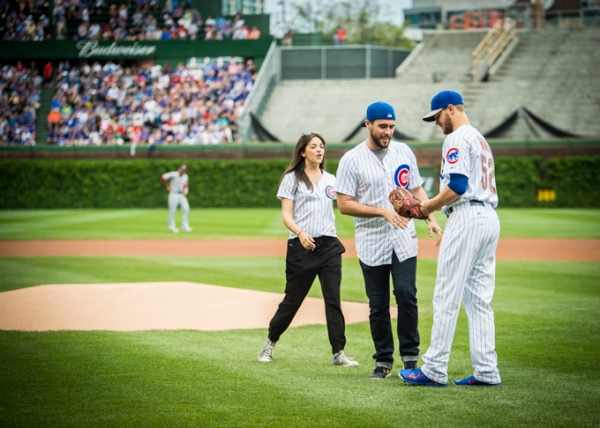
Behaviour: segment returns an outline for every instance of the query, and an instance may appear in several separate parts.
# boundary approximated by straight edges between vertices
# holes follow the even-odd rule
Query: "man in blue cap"
[[[404,381],[412,385],[446,386],[448,379],[447,368],[459,311],[462,299],[468,318],[472,364],[474,368],[474,375],[454,382],[458,386],[501,386],[495,349],[495,331],[493,310],[490,306],[495,286],[495,253],[499,237],[500,224],[495,209],[498,203],[493,156],[489,145],[481,133],[471,126],[465,111],[461,95],[453,91],[442,91],[433,97],[430,111],[422,120],[429,122],[435,122],[447,136],[443,144],[440,193],[432,199],[421,203],[422,212],[428,213],[441,209],[448,219],[438,258],[437,277],[433,300],[434,317],[430,347],[423,356],[422,368],[401,370],[399,374]]]
[[[398,308],[397,331],[401,358],[405,368],[416,368],[419,356],[418,310],[416,295],[416,259],[418,247],[416,232],[413,220],[399,216],[394,210],[388,198],[389,193],[398,186],[407,189],[420,199],[426,200],[427,196],[422,187],[423,180],[420,176],[415,155],[406,144],[392,141],[396,117],[392,106],[384,102],[375,102],[368,107],[363,126],[369,130],[368,138],[343,156],[338,167],[335,189],[340,213],[355,216],[355,233],[357,252],[364,279],[370,310],[370,327],[375,349],[375,368],[370,377],[374,379],[384,379],[390,376],[394,361],[394,341],[390,315],[390,273],[392,278],[393,290]],[[430,237],[434,231],[440,237],[442,232],[435,218],[431,214],[429,226]]]

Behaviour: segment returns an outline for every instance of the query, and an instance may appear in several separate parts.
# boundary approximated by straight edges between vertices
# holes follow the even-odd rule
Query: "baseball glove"
[[[422,201],[407,190],[401,187],[397,187],[389,193],[389,199],[392,204],[395,211],[402,217],[427,220],[429,216],[429,212],[425,208],[420,205]]]

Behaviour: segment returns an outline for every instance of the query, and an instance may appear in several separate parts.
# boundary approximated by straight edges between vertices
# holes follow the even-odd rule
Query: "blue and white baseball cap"
[[[449,105],[464,105],[462,97],[459,93],[454,91],[446,90],[439,93],[432,98],[431,103],[431,112],[424,116],[422,119],[427,122],[431,122],[435,121],[435,117],[438,113]]]
[[[394,108],[390,105],[384,102],[375,102],[368,106],[366,114],[366,120],[370,122],[377,120],[396,120]],[[366,127],[364,121],[361,126]]]

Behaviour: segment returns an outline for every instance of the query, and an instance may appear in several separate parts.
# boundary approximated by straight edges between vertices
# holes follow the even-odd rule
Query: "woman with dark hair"
[[[357,362],[345,356],[344,349],[346,343],[345,332],[345,322],[341,308],[340,293],[342,270],[342,253],[346,250],[337,237],[334,220],[333,201],[336,197],[334,190],[335,177],[324,170],[325,142],[320,134],[312,132],[302,134],[296,145],[291,164],[283,174],[277,196],[282,202],[282,216],[284,224],[290,231],[286,259],[286,281],[285,296],[270,322],[268,337],[258,357],[260,362],[270,362],[273,358],[275,345],[290,324],[309,291],[316,277],[319,278],[324,299],[328,334],[333,354],[333,364],[343,366],[359,366]]]

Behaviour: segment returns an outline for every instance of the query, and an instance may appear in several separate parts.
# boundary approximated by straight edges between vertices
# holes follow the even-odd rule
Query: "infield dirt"
[[[43,285],[0,293],[0,330],[48,331],[53,330],[111,330],[115,331],[188,329],[207,330],[218,330],[252,328],[266,328],[281,299],[281,294],[236,289],[196,283],[161,282],[156,283]],[[208,256],[222,257],[253,256],[285,257],[286,241],[279,239],[227,240],[171,239],[167,240],[90,240],[0,241],[0,257],[65,256]],[[572,261],[600,261],[600,239],[501,239],[497,251],[497,259]],[[291,326],[310,324],[326,324],[322,299],[306,298]],[[369,306],[363,303],[343,302],[342,306],[347,324],[368,321]],[[419,258],[437,258],[436,239],[419,239]],[[345,238],[346,257],[356,257],[354,240]],[[395,308],[390,308],[393,318],[396,312]]]
[[[258,256],[285,257],[286,239],[224,239],[220,240],[196,239],[124,240],[44,240],[0,241],[0,257],[59,256],[82,256],[86,255],[109,256],[203,256],[227,257],[236,256]],[[510,238],[500,240],[497,251],[497,258],[508,260],[545,260],[568,261],[600,261],[600,239],[524,239]],[[435,238],[421,238],[419,242],[419,258],[437,258],[438,251]],[[354,239],[341,239],[346,250],[345,257],[356,257]]]

